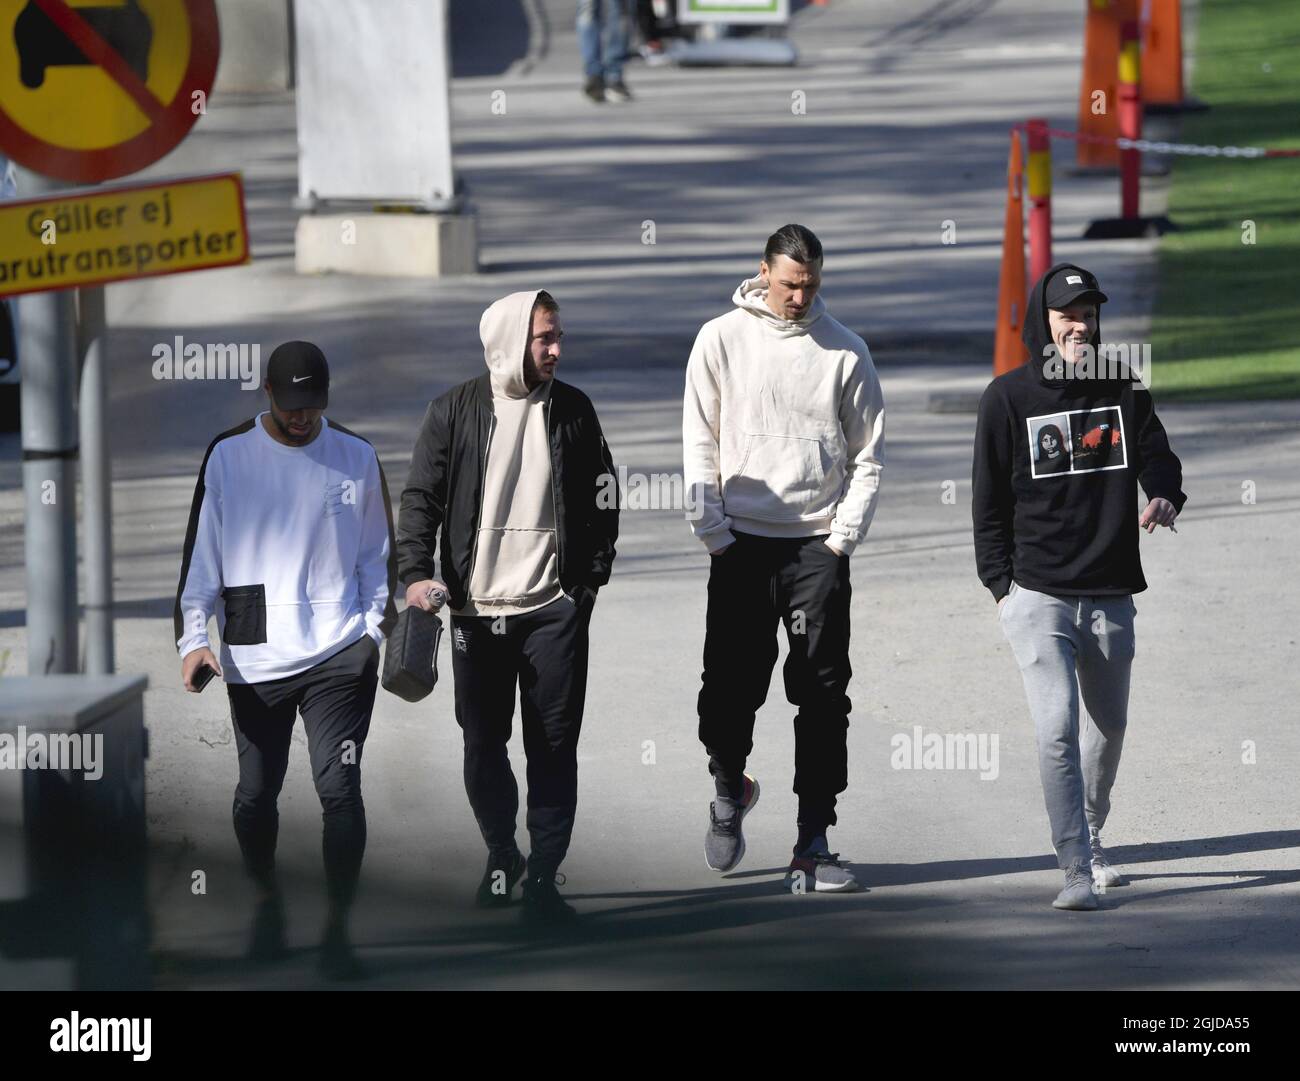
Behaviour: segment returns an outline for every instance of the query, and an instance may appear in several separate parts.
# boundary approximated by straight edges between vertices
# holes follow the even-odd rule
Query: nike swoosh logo
[[[293,377],[291,382],[295,383],[306,380],[311,378],[311,376],[305,376],[303,377]]]

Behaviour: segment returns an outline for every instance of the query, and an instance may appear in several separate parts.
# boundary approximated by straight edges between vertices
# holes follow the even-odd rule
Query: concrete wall
[[[287,89],[291,84],[292,69],[290,0],[216,0],[221,34],[221,55],[214,92],[263,92]]]

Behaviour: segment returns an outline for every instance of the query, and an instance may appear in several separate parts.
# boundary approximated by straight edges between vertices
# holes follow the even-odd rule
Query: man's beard
[[[293,433],[287,424],[283,421],[272,411],[272,416],[273,420],[283,437],[288,441],[297,444],[307,443],[311,438],[315,429],[315,425],[309,426],[308,430],[305,434],[300,436]]]

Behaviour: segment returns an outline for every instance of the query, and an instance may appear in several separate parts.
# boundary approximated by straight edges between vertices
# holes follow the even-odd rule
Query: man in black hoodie
[[[1181,464],[1171,449],[1147,389],[1123,365],[1112,371],[1100,342],[1099,310],[1106,297],[1092,273],[1071,264],[1057,264],[1032,288],[1022,335],[1029,354],[1024,365],[991,381],[980,402],[973,463],[973,524],[978,574],[999,605],[999,621],[1020,666],[1036,730],[1041,777],[1059,865],[1066,873],[1066,884],[1053,906],[1061,909],[1096,909],[1094,888],[1123,885],[1125,880],[1109,863],[1100,842],[1125,733],[1131,661],[1134,654],[1133,595],[1146,589],[1139,554],[1137,530],[1170,526],[1184,505]],[[1136,504],[1139,481],[1150,501],[1139,516]]]

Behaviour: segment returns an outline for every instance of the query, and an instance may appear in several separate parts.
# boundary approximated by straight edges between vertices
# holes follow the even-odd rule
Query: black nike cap
[[[267,374],[272,396],[278,408],[284,411],[303,409],[325,409],[328,403],[329,371],[325,356],[315,344],[303,341],[291,341],[279,345],[272,353],[268,361]]]
[[[1044,291],[1044,301],[1047,308],[1060,310],[1080,302],[1102,304],[1109,299],[1100,289],[1099,284],[1095,276],[1081,267],[1067,266],[1056,272],[1046,284]]]

